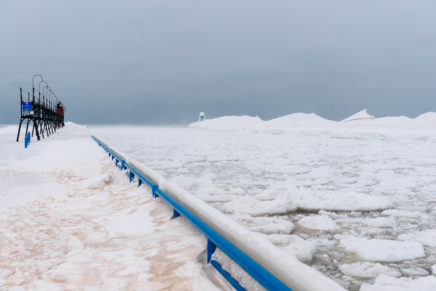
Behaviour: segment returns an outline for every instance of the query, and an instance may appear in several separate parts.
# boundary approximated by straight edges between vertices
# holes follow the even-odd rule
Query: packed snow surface
[[[436,262],[436,249],[432,243],[436,222],[436,182],[434,174],[436,163],[436,113],[427,113],[415,118],[393,117],[359,119],[346,122],[327,121],[310,114],[294,114],[272,121],[264,121],[257,117],[224,117],[191,124],[188,128],[178,127],[92,127],[91,131],[135,159],[214,206],[252,230],[266,237],[285,252],[291,253],[329,276],[350,290],[358,290],[363,283],[372,287],[378,275],[398,276],[402,279],[412,276],[424,279]],[[297,223],[304,218],[317,216],[322,219],[307,220],[304,227]],[[377,248],[390,249],[383,253]],[[404,281],[394,281],[401,285]]]

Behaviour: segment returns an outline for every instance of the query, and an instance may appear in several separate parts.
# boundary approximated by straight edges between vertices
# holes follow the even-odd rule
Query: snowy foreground
[[[436,290],[436,175],[436,114],[429,113],[414,119],[402,117],[374,118],[363,111],[342,122],[329,121],[315,115],[296,114],[269,121],[253,117],[225,117],[183,127],[104,126],[88,128],[91,132],[212,205],[253,231],[262,235],[284,251],[319,270],[350,290]],[[41,142],[34,142],[25,152],[22,143],[14,143],[15,127],[0,128],[0,180],[5,187],[0,188],[0,288],[18,286],[28,289],[86,288],[105,289],[160,289],[213,290],[211,279],[219,280],[196,258],[204,249],[204,239],[182,219],[171,220],[171,211],[162,201],[152,199],[146,188],[137,188],[112,166],[102,151],[88,136],[89,130],[69,123],[65,131]]]
[[[172,211],[160,199],[153,199],[151,193],[144,187],[138,188],[114,167],[103,151],[89,136],[89,130],[69,123],[60,133],[40,142],[33,142],[26,151],[21,143],[14,142],[17,127],[0,128],[0,253],[0,290],[160,290],[164,289],[187,290],[220,290],[211,282],[216,276],[203,262],[199,256],[205,248],[205,239],[183,219],[171,219]]]

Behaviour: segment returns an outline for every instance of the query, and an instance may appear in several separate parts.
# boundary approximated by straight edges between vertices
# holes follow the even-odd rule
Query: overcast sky
[[[366,107],[375,116],[402,115],[413,117],[428,111],[436,111],[436,0],[370,0],[360,1],[342,0],[316,1],[270,0],[266,1],[248,0],[185,0],[121,1],[1,0],[0,6],[0,123],[18,123],[18,94],[20,86],[31,91],[31,76],[37,72],[42,74],[68,109],[67,119],[81,123],[186,123],[197,119],[200,110],[204,110],[209,117],[246,114],[268,119],[296,112],[313,112],[330,119],[339,120]]]

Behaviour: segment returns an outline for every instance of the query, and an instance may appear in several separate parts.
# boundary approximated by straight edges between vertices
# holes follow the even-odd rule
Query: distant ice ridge
[[[419,115],[415,118],[411,118],[404,116],[381,117],[377,118],[370,114],[364,109],[339,122],[326,119],[319,116],[313,113],[308,114],[304,113],[295,113],[265,121],[256,116],[255,117],[243,115],[244,116],[225,116],[198,122],[191,123],[188,127],[212,130],[220,130],[224,131],[239,130],[265,131],[278,129],[279,130],[298,128],[349,128],[390,129],[394,128],[401,129],[436,129],[436,112],[430,112]]]

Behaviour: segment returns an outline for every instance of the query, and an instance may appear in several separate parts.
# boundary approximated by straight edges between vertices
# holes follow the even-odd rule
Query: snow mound
[[[58,133],[63,136],[74,137],[87,137],[91,135],[90,130],[85,126],[80,125],[72,122],[65,122],[65,127],[61,128]]]
[[[271,127],[281,128],[304,127],[322,127],[334,124],[337,122],[328,120],[321,117],[313,113],[308,114],[304,113],[294,113],[267,121],[267,125]]]
[[[339,266],[339,270],[344,274],[350,276],[364,278],[369,278],[376,277],[381,274],[388,275],[395,277],[400,277],[401,273],[397,270],[384,265],[378,263],[366,262],[355,262],[357,263],[345,264]]]
[[[206,129],[213,130],[221,130],[225,131],[234,130],[252,130],[263,129],[265,126],[265,121],[261,120],[257,115],[255,117],[243,115],[244,116],[225,116],[217,118],[212,119],[208,119],[204,121],[195,122],[190,124],[189,127],[194,128]]]
[[[416,117],[415,119],[419,121],[428,122],[436,122],[436,113],[434,112],[428,112],[423,114],[422,114]]]
[[[426,256],[422,244],[416,242],[400,241],[377,239],[371,239],[352,237],[348,237],[340,240],[340,246],[344,248],[348,252],[356,254],[361,259],[370,261],[391,262],[396,262],[413,259]]]
[[[432,276],[418,278],[414,279],[408,278],[395,278],[390,276],[384,275],[380,275],[375,279],[374,285],[364,284],[361,287],[360,291],[408,291],[412,290],[427,291],[432,291],[436,290],[436,277]]]
[[[337,224],[329,217],[326,215],[318,215],[314,216],[308,216],[304,217],[298,221],[297,226],[299,226],[300,230],[317,231],[334,232],[338,230],[339,228]]]
[[[374,119],[375,117],[369,114],[368,115],[367,109],[365,109],[363,110],[358,112],[341,121],[342,122],[347,122],[359,120],[367,120]]]

